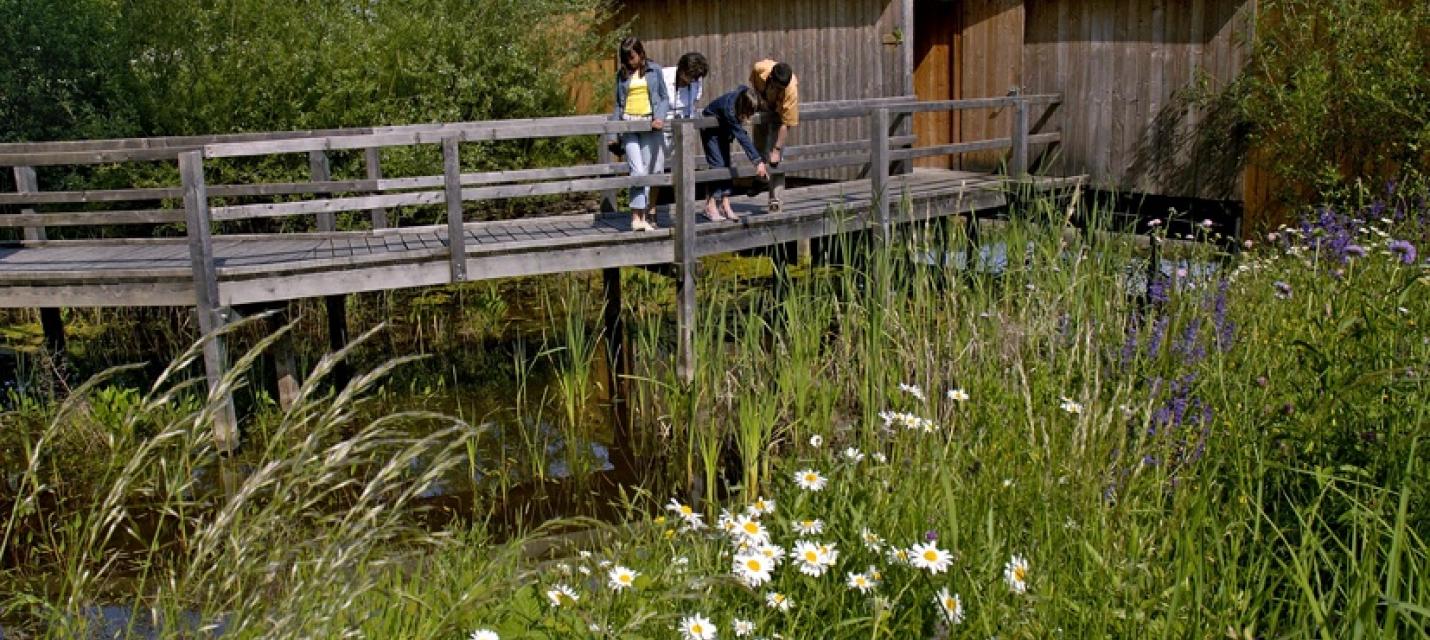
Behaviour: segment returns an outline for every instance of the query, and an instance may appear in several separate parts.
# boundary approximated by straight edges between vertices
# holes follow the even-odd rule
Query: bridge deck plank
[[[215,260],[225,304],[437,284],[446,280],[446,225],[317,234],[219,236],[214,239]],[[192,304],[192,293],[182,295],[183,287],[165,283],[190,280],[191,264],[185,237],[132,242],[66,241],[0,244],[0,307],[45,306],[37,303],[53,296],[52,304],[68,306],[100,306]],[[670,262],[670,207],[661,207],[657,217],[662,228],[649,232],[632,232],[626,213],[595,216],[581,214],[466,224],[468,260],[474,277],[494,277]],[[765,194],[731,199],[735,210],[748,218],[739,224],[699,221],[697,233],[712,240],[702,255],[846,230],[826,214],[833,207],[855,214],[868,206],[868,182],[858,181],[787,189],[783,212],[764,213]],[[950,214],[961,189],[969,195],[963,209],[1002,204],[1001,179],[984,174],[944,171],[923,171],[893,178],[891,185],[917,202],[942,205],[917,207],[913,219]]]

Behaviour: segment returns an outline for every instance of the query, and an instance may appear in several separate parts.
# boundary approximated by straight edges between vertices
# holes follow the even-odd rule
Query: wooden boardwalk
[[[677,370],[687,382],[693,377],[696,262],[700,257],[868,230],[886,241],[896,225],[1001,207],[1012,189],[1037,189],[1061,185],[1060,179],[1030,177],[1033,148],[1056,145],[1062,133],[1032,131],[1061,100],[1054,95],[1006,97],[922,103],[905,96],[803,106],[801,121],[860,120],[868,138],[788,147],[782,165],[770,175],[770,199],[735,198],[740,222],[702,220],[695,187],[701,183],[752,176],[750,165],[711,169],[698,151],[700,130],[715,125],[713,117],[669,122],[674,144],[666,175],[635,176],[603,154],[595,164],[473,173],[462,172],[463,144],[613,135],[650,129],[649,121],[614,121],[594,116],[176,138],[0,144],[0,165],[13,167],[17,192],[0,194],[0,228],[21,229],[23,239],[0,243],[0,307],[38,307],[50,343],[64,340],[58,306],[196,306],[214,415],[216,441],[221,448],[236,446],[238,433],[232,402],[222,383],[228,362],[221,334],[233,307],[325,296],[334,348],[346,340],[345,294],[560,272],[605,270],[609,309],[619,309],[619,267],[672,264],[677,286]],[[657,231],[632,232],[627,215],[557,215],[498,222],[467,222],[467,202],[601,192],[604,210],[613,211],[617,188],[671,187],[673,203],[661,209]],[[35,167],[176,161],[181,185],[85,191],[42,191]],[[1009,137],[921,147],[910,133],[913,114],[966,109],[999,110],[1011,115]],[[209,185],[207,174],[247,162],[268,162],[291,154],[307,154],[310,181]],[[910,169],[914,159],[1005,150],[1007,175]],[[383,150],[441,146],[442,175],[383,177]],[[119,237],[50,240],[50,229],[99,226],[122,230],[151,224],[182,224],[183,238]],[[301,221],[310,216],[315,231],[242,235],[215,233],[213,224],[276,218]],[[445,224],[391,227],[389,209],[445,209]],[[785,190],[784,176],[816,173],[838,168],[861,178]],[[334,178],[331,155],[362,153],[363,176]],[[337,230],[339,213],[365,218],[358,229]],[[280,379],[280,403],[288,404]]]
[[[448,228],[435,226],[342,232],[215,236],[212,247],[220,304],[225,306],[450,283]],[[193,267],[187,238],[43,241],[0,247],[0,307],[99,306],[188,306],[194,303]],[[651,232],[631,232],[628,215],[571,215],[464,224],[467,280],[674,263],[674,220],[671,206],[662,206],[659,229]],[[868,228],[871,199],[867,181],[810,186],[786,191],[782,210],[769,214],[763,197],[736,197],[733,202],[742,219],[738,222],[710,222],[702,217],[697,226],[697,257],[755,248]],[[921,169],[909,175],[891,176],[889,186],[898,194],[907,193],[917,218],[938,217],[1002,206],[1006,201],[1003,179],[993,175]]]

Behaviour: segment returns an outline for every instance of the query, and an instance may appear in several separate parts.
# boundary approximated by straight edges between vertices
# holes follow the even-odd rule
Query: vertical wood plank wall
[[[849,0],[833,3],[822,0],[782,0],[775,2],[717,2],[706,0],[627,0],[621,18],[631,20],[631,32],[642,40],[650,58],[672,67],[684,52],[699,51],[710,60],[711,72],[705,83],[704,103],[746,82],[752,63],[766,56],[791,63],[798,78],[801,100],[806,102],[853,99],[912,94],[912,73],[904,47],[913,46],[905,12],[911,4],[898,0]],[[794,145],[865,138],[866,123],[859,118],[803,123],[792,132]],[[826,172],[810,175],[825,178],[853,178],[852,172]]]
[[[1027,7],[1022,85],[1031,93],[1063,92],[1065,101],[1053,115],[1063,132],[1058,172],[1089,174],[1096,185],[1152,194],[1219,199],[1240,199],[1242,195],[1239,155],[1245,151],[1230,144],[1231,132],[1224,130],[1214,96],[1240,72],[1248,57],[1255,20],[1255,0],[1029,0]],[[1213,97],[1208,101],[1195,100],[1198,95]]]

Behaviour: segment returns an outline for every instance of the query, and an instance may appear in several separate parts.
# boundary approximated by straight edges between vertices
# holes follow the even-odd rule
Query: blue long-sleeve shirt
[[[644,64],[644,75],[650,95],[653,119],[662,121],[667,119],[671,103],[663,78],[661,65],[653,61],[647,59]],[[626,100],[629,90],[629,82],[621,80],[618,72],[616,79],[616,94],[614,114],[614,119],[621,120],[624,114]]]
[[[738,141],[752,163],[758,164],[763,161],[761,155],[757,149],[737,116],[735,107],[737,98],[746,90],[746,85],[741,85],[734,90],[720,96],[707,105],[703,111],[704,116],[712,116],[716,118],[722,131],[730,134]]]

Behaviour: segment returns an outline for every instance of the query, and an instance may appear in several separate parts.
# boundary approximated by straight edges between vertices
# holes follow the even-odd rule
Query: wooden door
[[[961,56],[960,3],[946,0],[916,0],[915,5],[914,54],[915,64],[914,83],[916,96],[921,100],[948,100],[961,98],[962,73],[959,62]],[[917,146],[948,144],[960,141],[960,113],[947,111],[915,114],[914,129],[917,138]],[[949,169],[960,168],[957,157],[941,156],[916,160],[916,166]]]

